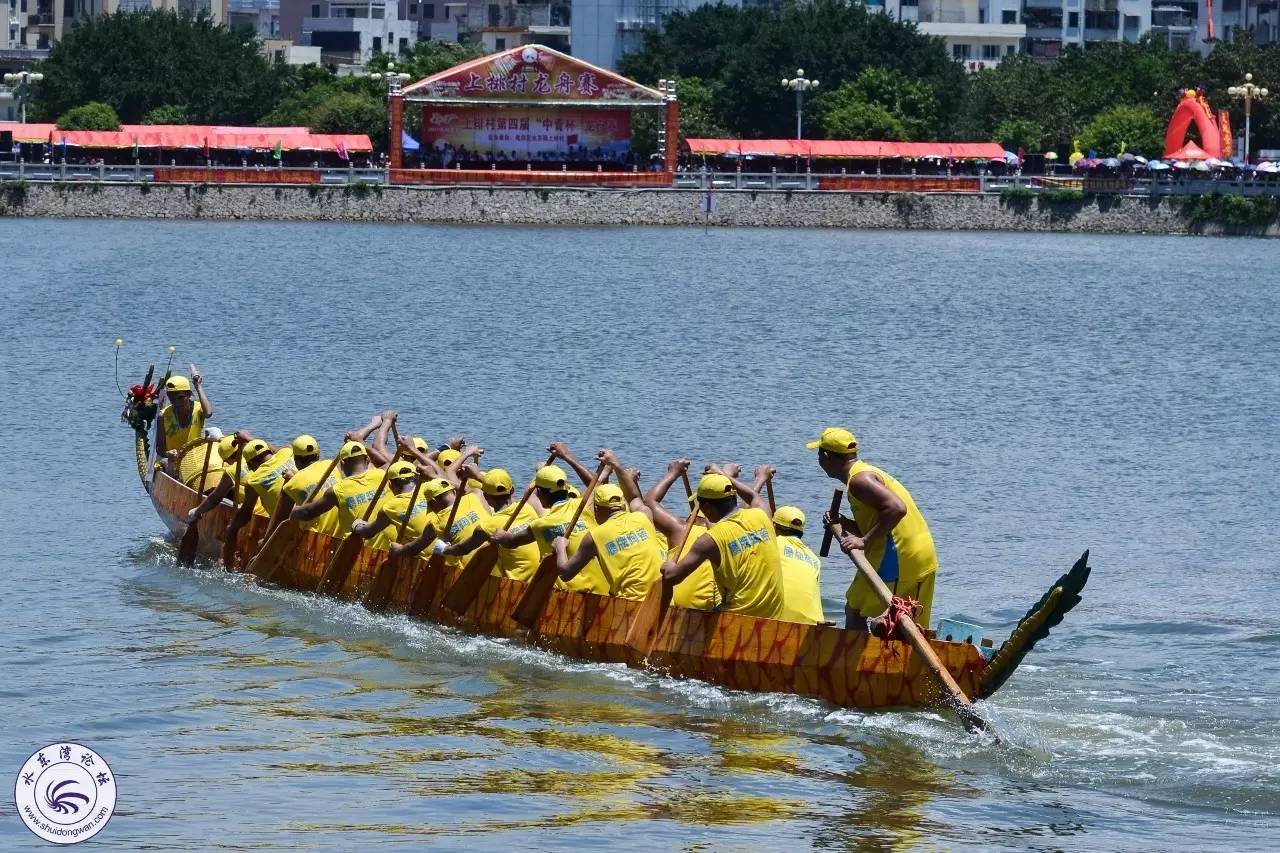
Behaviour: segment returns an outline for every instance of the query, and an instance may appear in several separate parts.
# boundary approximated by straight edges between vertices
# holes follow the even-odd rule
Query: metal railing
[[[210,183],[220,182],[220,173],[243,172],[249,171],[263,176],[261,183],[272,183],[268,179],[274,174],[294,175],[319,172],[321,185],[368,184],[387,184],[389,174],[383,169],[341,168],[249,167],[220,167],[133,165],[5,162],[0,160],[0,181],[61,182],[156,182],[156,170],[174,169],[207,173]],[[300,183],[281,179],[280,183]]]
[[[1251,196],[1280,196],[1280,175],[1259,179],[1179,175],[1155,178],[1102,177],[1084,178],[1076,175],[894,174],[839,172],[723,171],[681,170],[673,176],[672,190],[750,191],[963,192],[997,194],[1010,190],[1038,193],[1077,188],[1087,193],[1147,196],[1186,196],[1216,194]],[[219,167],[0,162],[0,182],[150,183],[164,180],[164,174],[157,178],[157,170],[180,172],[184,183],[232,183],[308,185],[390,185],[390,171],[380,168]],[[627,177],[627,172],[600,172],[602,183]],[[557,187],[556,172],[548,172],[545,187]],[[318,175],[318,180],[306,180],[303,175]],[[250,172],[255,180],[244,180]]]

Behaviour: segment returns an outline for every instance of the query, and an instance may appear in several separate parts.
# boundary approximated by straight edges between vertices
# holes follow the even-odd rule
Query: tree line
[[[1242,31],[1205,54],[1171,49],[1153,40],[1065,49],[1060,59],[1048,64],[1019,53],[995,67],[971,73],[950,57],[942,41],[848,0],[814,0],[785,6],[781,11],[712,5],[670,16],[663,32],[648,32],[640,49],[622,58],[621,73],[648,85],[662,78],[677,80],[684,136],[755,138],[794,135],[794,95],[779,84],[799,67],[823,85],[805,101],[805,136],[850,139],[995,141],[1012,150],[1068,152],[1076,141],[1106,157],[1120,150],[1159,155],[1165,125],[1183,87],[1203,87],[1215,109],[1231,108],[1234,128],[1243,125],[1243,109],[1225,91],[1251,71],[1258,83],[1280,91],[1280,46],[1257,47]],[[45,79],[33,86],[32,119],[78,129],[108,129],[121,123],[177,123],[306,126],[318,132],[367,133],[381,149],[386,146],[385,82],[369,77],[338,76],[328,68],[270,63],[251,34],[214,25],[207,17],[154,11],[97,16],[72,29],[39,67]],[[390,61],[415,80],[477,56],[479,46],[431,41],[417,43],[407,55],[374,57],[370,71],[385,70]],[[1280,101],[1254,109],[1253,147],[1280,147]],[[634,148],[646,155],[656,144],[657,116],[640,115],[634,125]]]

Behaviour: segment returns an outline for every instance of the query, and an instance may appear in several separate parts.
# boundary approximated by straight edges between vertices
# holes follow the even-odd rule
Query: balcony
[[[942,9],[932,8],[918,12],[918,23],[936,23],[959,24],[970,23],[966,19],[966,12],[962,9]]]

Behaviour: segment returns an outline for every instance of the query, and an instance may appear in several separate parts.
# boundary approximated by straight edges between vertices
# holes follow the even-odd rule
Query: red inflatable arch
[[[1189,126],[1194,122],[1200,137],[1200,146],[1210,157],[1219,158],[1223,157],[1222,135],[1206,99],[1194,90],[1184,90],[1183,96],[1175,109],[1166,134],[1164,156],[1167,157],[1182,147],[1187,140],[1186,136]]]

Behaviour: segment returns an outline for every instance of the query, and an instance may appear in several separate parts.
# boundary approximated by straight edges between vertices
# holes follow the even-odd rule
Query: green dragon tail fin
[[[1082,600],[1080,593],[1088,580],[1091,570],[1088,564],[1089,551],[1085,551],[1069,572],[1060,577],[1044,596],[1027,612],[981,673],[979,684],[979,698],[986,699],[996,692],[1017,668],[1036,643],[1049,635],[1050,629],[1060,624],[1065,615]]]

